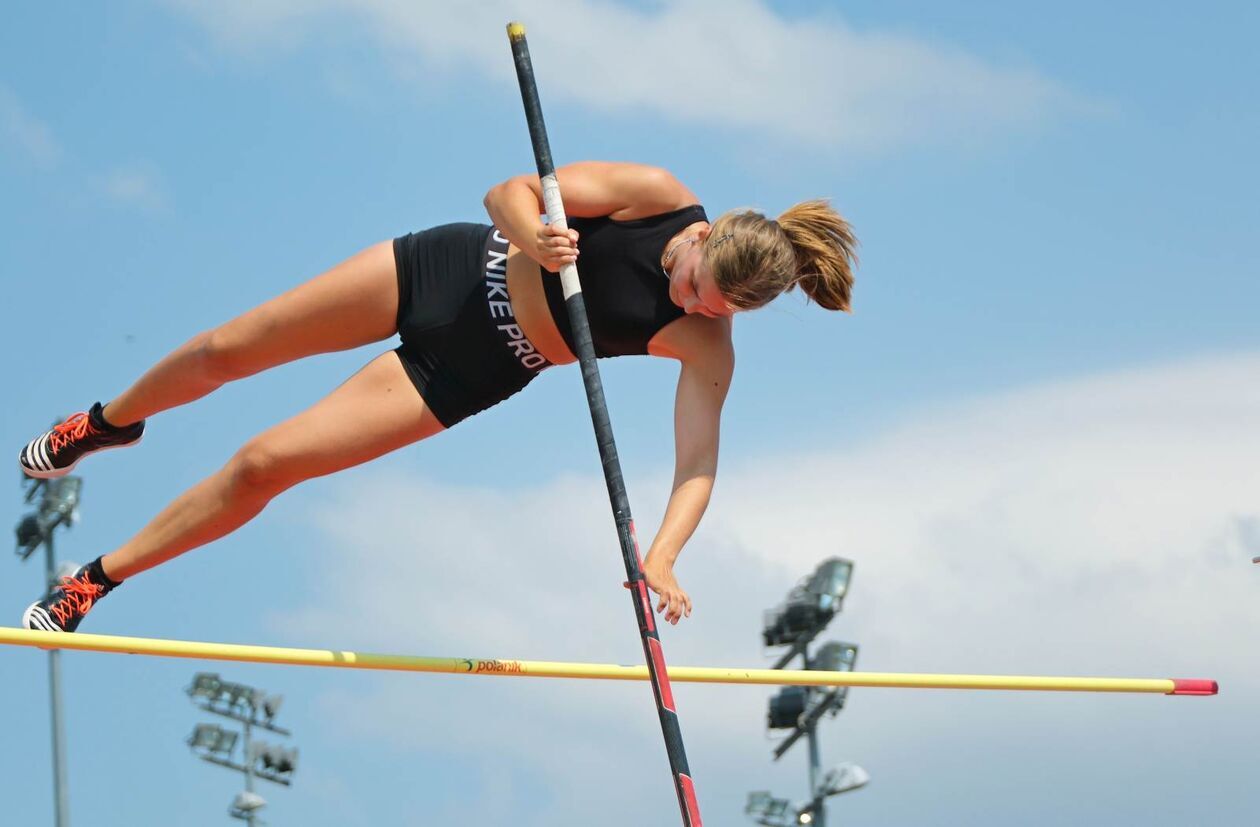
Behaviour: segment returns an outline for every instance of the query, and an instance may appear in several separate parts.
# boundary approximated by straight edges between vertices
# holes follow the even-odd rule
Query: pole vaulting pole
[[[159,657],[366,670],[489,676],[643,681],[650,679],[647,667],[610,664],[419,656],[369,653],[342,650],[297,648],[129,637],[77,633],[69,634],[0,627],[0,645],[59,649]],[[1122,693],[1205,696],[1218,694],[1217,681],[1208,679],[1081,677],[893,673],[672,666],[667,671],[674,681],[713,684],[877,687],[884,688]]]
[[[566,264],[561,268],[560,277],[599,450],[637,620],[682,817],[683,827],[702,827],[698,803],[686,756],[668,673],[649,598],[629,504],[597,363],[576,264]],[[549,223],[567,230],[567,222],[556,176],[523,24],[512,22],[507,27]]]

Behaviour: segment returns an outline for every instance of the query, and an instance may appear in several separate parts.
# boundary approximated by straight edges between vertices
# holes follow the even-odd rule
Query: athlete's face
[[[716,284],[711,270],[703,254],[703,240],[708,234],[707,230],[693,243],[685,244],[686,249],[677,253],[670,278],[670,299],[689,314],[698,314],[714,318],[731,316],[737,310],[729,304]]]

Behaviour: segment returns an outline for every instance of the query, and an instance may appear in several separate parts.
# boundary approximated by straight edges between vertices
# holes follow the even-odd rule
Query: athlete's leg
[[[391,242],[382,242],[365,250],[311,280],[214,329],[198,334],[158,363],[103,409],[104,420],[121,427],[202,397],[226,383],[305,356],[348,349],[388,338],[395,333],[398,299],[397,275]]]
[[[257,515],[274,496],[299,482],[357,465],[432,435],[444,429],[419,396],[394,352],[379,356],[318,404],[249,441],[222,469],[183,494],[123,546],[101,559],[103,569],[111,579],[120,581],[233,531]]]

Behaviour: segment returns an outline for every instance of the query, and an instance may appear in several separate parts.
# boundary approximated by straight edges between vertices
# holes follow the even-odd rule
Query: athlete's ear
[[[700,244],[703,244],[711,234],[711,226],[705,226],[698,231],[698,240]]]

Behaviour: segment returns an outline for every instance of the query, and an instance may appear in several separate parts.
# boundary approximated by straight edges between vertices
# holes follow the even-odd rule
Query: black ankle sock
[[[95,583],[102,586],[107,590],[111,590],[118,587],[122,581],[114,581],[105,574],[101,560],[103,559],[99,557],[86,565],[88,577]]]
[[[125,425],[119,425],[109,422],[104,415],[104,408],[109,403],[102,403],[98,402],[89,409],[89,418],[98,428],[108,431],[118,431],[125,430],[132,427],[134,423],[129,423]]]
[[[105,404],[97,402],[89,410],[89,418],[95,426],[104,430],[118,430],[118,427],[106,420],[103,412]]]

